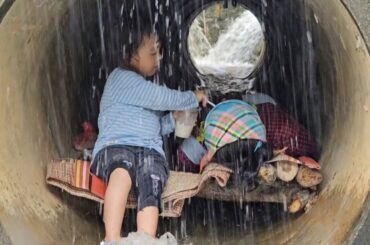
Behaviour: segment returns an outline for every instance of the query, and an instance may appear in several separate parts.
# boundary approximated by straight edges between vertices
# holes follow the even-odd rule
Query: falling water
[[[326,180],[321,187],[324,191],[314,209],[297,220],[285,213],[286,207],[275,204],[265,205],[238,202],[223,202],[193,198],[186,203],[182,218],[160,219],[159,234],[170,231],[186,244],[264,244],[343,244],[352,230],[368,213],[369,180],[370,170],[368,166],[369,152],[369,60],[368,0],[357,1],[313,0],[211,1],[222,5],[229,3],[228,9],[233,9],[232,3],[244,3],[258,19],[264,36],[257,32],[259,27],[246,18],[244,22],[232,24],[216,43],[208,41],[201,28],[197,28],[194,43],[202,44],[200,51],[189,47],[194,62],[187,58],[187,29],[194,14],[208,6],[209,0],[23,0],[0,0],[0,132],[1,143],[0,178],[0,244],[98,244],[104,237],[104,226],[99,206],[94,202],[72,196],[55,188],[49,188],[45,183],[45,171],[50,159],[76,157],[76,152],[71,151],[71,138],[79,131],[81,122],[87,120],[96,125],[100,101],[107,75],[116,67],[121,64],[124,46],[120,33],[130,34],[124,27],[133,16],[133,3],[140,7],[153,4],[153,18],[165,35],[162,67],[157,79],[173,89],[192,90],[204,80],[211,89],[227,92],[234,91],[236,96],[247,87],[240,78],[251,74],[255,79],[256,89],[270,95],[323,143],[324,152],[322,162]],[[127,211],[123,227],[123,235],[136,229],[135,211]],[[165,144],[170,164],[176,162],[174,150],[177,146],[172,137]],[[255,61],[260,59],[258,38],[263,38],[266,48],[256,70]],[[192,67],[193,63],[206,75],[198,77]],[[367,244],[368,238],[359,244]],[[368,223],[363,230],[367,233]]]
[[[207,55],[203,57],[195,59],[196,65],[201,73],[224,77],[225,76],[237,78],[243,78],[249,75],[253,70],[261,55],[262,45],[264,44],[263,39],[263,35],[260,23],[250,11],[245,11],[232,23],[226,31],[219,36],[218,40],[214,46],[210,48]],[[199,44],[190,43],[190,46]]]
[[[218,37],[217,42],[212,45],[208,40],[199,21],[199,17],[195,19],[190,28],[188,40],[189,52],[195,66],[203,76],[202,77],[210,91],[217,91],[225,94],[231,92],[238,92],[248,90],[254,85],[247,77],[255,70],[261,60],[264,48],[264,38],[262,28],[260,23],[254,15],[249,10],[244,10],[234,20],[230,22],[226,30],[223,30]]]
[[[215,90],[226,92],[233,91],[242,91],[250,86],[249,80],[243,79],[253,71],[260,60],[263,51],[264,37],[260,22],[250,11],[243,11],[218,38],[216,42],[211,44],[196,21],[191,27],[188,42],[188,48],[193,60],[201,73],[208,75],[207,85]],[[170,231],[177,236],[182,244],[198,244],[203,241],[207,241],[212,244],[232,243],[249,236],[249,241],[253,241],[254,233],[266,229],[272,229],[276,221],[287,220],[286,214],[280,204],[248,204],[238,201],[234,203],[225,203],[213,200],[194,199],[186,204],[182,218],[171,220],[166,219],[161,222],[159,229],[160,233]],[[81,111],[85,112],[77,116],[95,121],[97,116],[99,100],[102,93],[106,77],[113,68],[122,62],[119,58],[124,47],[119,35],[126,23],[127,17],[134,18],[136,5],[130,5],[123,3],[111,3],[111,6],[103,1],[96,0],[96,19],[89,19],[95,24],[89,23],[84,19],[79,20],[87,26],[85,31],[92,31],[94,39],[88,40],[86,47],[81,47],[85,52],[88,69],[81,86]],[[163,72],[155,80],[166,78],[168,87],[174,87],[171,81],[176,81],[176,86],[180,85],[180,89],[186,88],[188,81],[174,80],[182,75],[181,69],[181,58],[175,54],[182,52],[181,32],[178,33],[178,37],[172,33],[174,25],[181,26],[183,22],[181,12],[172,12],[169,1],[155,1],[156,12],[153,16],[155,24],[162,24],[166,35],[166,46],[164,50]],[[136,228],[135,212],[129,211],[124,223],[124,236]],[[170,151],[171,141],[166,148],[170,159],[175,159]],[[98,226],[102,226],[101,216],[96,221]],[[72,24],[76,25],[77,19],[71,19]]]
[[[192,90],[204,80],[212,90],[239,94],[250,86],[250,81],[242,79],[252,74],[260,91],[270,94],[319,139],[326,136],[327,146],[326,154],[330,178],[326,180],[333,189],[346,190],[347,182],[356,187],[368,180],[360,171],[366,172],[366,142],[362,127],[367,124],[368,98],[367,74],[361,63],[367,66],[365,45],[352,19],[345,17],[346,9],[336,8],[340,1],[295,1],[285,0],[243,1],[251,3],[251,12],[242,13],[213,43],[208,40],[197,19],[187,41],[187,30],[192,14],[200,10],[204,1],[157,0],[153,1],[52,0],[6,1],[1,2],[15,2],[9,11],[0,10],[1,70],[4,97],[2,101],[3,121],[1,134],[4,138],[1,166],[4,170],[0,183],[4,193],[0,201],[3,211],[14,223],[1,219],[0,230],[3,222],[17,230],[12,235],[18,235],[18,221],[25,239],[40,235],[41,239],[48,239],[58,243],[59,239],[75,244],[90,244],[92,240],[97,242],[104,237],[102,217],[95,203],[47,188],[44,183],[46,163],[52,158],[76,157],[76,153],[71,150],[71,139],[79,130],[80,123],[86,119],[96,125],[100,100],[107,77],[114,67],[121,66],[124,46],[121,33],[129,33],[125,27],[127,20],[134,17],[134,4],[153,4],[152,17],[164,34],[162,67],[157,79],[173,89]],[[267,232],[267,242],[273,244],[276,234],[274,230],[278,224],[285,223],[280,233],[289,238],[299,239],[305,236],[304,232],[291,227],[292,216],[286,215],[286,207],[276,204],[253,204],[240,201],[226,202],[193,198],[186,203],[182,219],[160,219],[159,234],[170,231],[184,243],[235,244],[255,243],[260,230]],[[360,188],[363,193],[354,192],[361,200],[352,201],[351,197],[322,201],[322,210],[334,215],[335,221],[325,216],[325,223],[352,224],[352,220],[344,220],[341,213],[330,210],[330,206],[343,208],[345,212],[358,205],[368,190]],[[175,150],[178,143],[171,137],[165,143],[169,164],[176,162]],[[124,223],[123,236],[136,228],[135,211],[129,211]],[[322,6],[335,11],[328,16],[317,9]],[[351,35],[356,35],[356,49],[351,48]],[[203,75],[198,77],[192,69],[193,63]],[[317,214],[302,220],[315,223]],[[308,227],[302,222],[298,225],[317,232],[319,228]],[[345,126],[351,125],[353,119],[354,130],[349,133]],[[185,55],[187,47],[192,55],[191,60]],[[342,162],[351,162],[354,167],[348,168]],[[350,217],[359,216],[356,209]],[[361,177],[351,183],[353,176]],[[317,237],[325,239],[322,231]],[[350,133],[356,134],[356,139],[351,138]],[[324,130],[320,123],[326,124]],[[337,232],[333,236],[342,236]]]

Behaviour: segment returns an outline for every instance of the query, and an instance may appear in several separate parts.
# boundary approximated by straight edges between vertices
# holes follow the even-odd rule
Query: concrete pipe
[[[72,204],[66,201],[45,185],[46,164],[52,158],[69,156],[72,133],[75,122],[76,109],[73,105],[74,101],[78,101],[79,91],[78,81],[82,80],[86,61],[78,48],[83,46],[83,42],[76,45],[75,49],[66,52],[65,43],[58,43],[62,38],[73,38],[63,31],[71,15],[79,15],[78,9],[85,8],[89,5],[76,0],[63,1],[51,0],[25,0],[9,1],[0,1],[0,140],[0,244],[95,244],[101,239],[102,231],[95,218],[86,218],[83,201]],[[312,25],[314,41],[319,44],[317,48],[321,73],[319,84],[324,100],[323,106],[331,106],[332,114],[324,116],[329,129],[323,135],[323,153],[321,159],[325,180],[316,205],[306,214],[268,233],[263,232],[254,235],[253,242],[260,244],[340,244],[350,241],[365,219],[369,208],[368,197],[370,186],[369,150],[370,140],[370,67],[369,44],[370,38],[369,15],[369,4],[367,0],[350,1],[326,0],[303,1],[314,15],[314,21]],[[247,244],[248,236],[239,244]],[[92,5],[101,2],[90,1]],[[334,85],[328,81],[334,81]]]

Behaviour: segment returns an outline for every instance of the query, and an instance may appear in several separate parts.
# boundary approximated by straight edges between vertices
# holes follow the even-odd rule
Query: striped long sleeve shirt
[[[195,94],[191,91],[182,92],[170,89],[164,86],[160,86],[146,80],[140,75],[132,71],[116,68],[108,77],[100,104],[100,112],[98,120],[99,134],[93,152],[93,158],[102,148],[112,145],[122,145],[139,146],[154,149],[164,156],[162,136],[171,133],[174,129],[175,123],[171,113],[164,114],[165,111],[184,110],[190,109],[198,107],[198,102]]]

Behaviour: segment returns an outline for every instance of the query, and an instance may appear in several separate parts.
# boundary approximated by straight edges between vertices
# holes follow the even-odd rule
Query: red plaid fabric
[[[267,141],[271,143],[274,149],[281,149],[287,146],[286,154],[294,157],[307,156],[314,158],[317,161],[319,156],[318,146],[314,139],[308,130],[301,125],[292,117],[284,110],[280,107],[269,103],[263,104],[257,104],[257,110],[259,115],[266,128],[267,136]]]

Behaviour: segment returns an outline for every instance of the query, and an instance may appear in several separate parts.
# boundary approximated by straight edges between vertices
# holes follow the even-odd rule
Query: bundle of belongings
[[[272,151],[266,148],[266,130],[254,107],[246,102],[238,100],[228,100],[219,104],[210,111],[205,121],[204,128],[205,137],[204,142],[208,151],[203,157],[200,164],[200,171],[202,171],[205,165],[214,158],[219,162],[234,170],[234,181],[236,185],[246,187],[248,190],[254,188],[254,178],[257,174],[258,166],[271,158]]]
[[[322,176],[319,171],[320,166],[317,162],[319,155],[317,144],[309,132],[273,101],[271,97],[261,94],[256,94],[252,96],[247,96],[243,100],[227,100],[216,105],[207,115],[206,119],[194,128],[192,136],[184,140],[178,150],[179,169],[187,172],[172,171],[162,196],[163,216],[172,217],[180,216],[185,199],[195,196],[216,198],[222,200],[239,201],[240,197],[234,194],[239,193],[245,201],[288,202],[289,212],[294,213],[303,209],[308,210],[317,197],[317,186],[322,180]],[[47,178],[47,183],[60,188],[74,195],[97,201],[102,203],[106,186],[104,182],[89,172],[90,163],[86,160],[54,160],[48,165]],[[136,207],[136,197],[131,193],[128,202],[128,207]]]
[[[208,162],[216,152],[225,145],[233,143],[239,140],[243,140],[247,139],[260,141],[259,145],[266,143],[276,151],[283,150],[288,155],[297,158],[304,156],[309,157],[317,161],[319,157],[319,151],[318,146],[311,134],[271,98],[267,95],[261,94],[252,94],[243,98],[249,103],[238,100],[230,100],[219,104],[210,111],[206,119],[205,123],[201,123],[201,128],[195,129],[195,136],[200,144],[204,143],[209,152],[207,158]],[[179,157],[184,162],[197,165],[200,161],[196,162],[189,149],[190,141],[192,145],[196,144],[193,137],[185,140],[180,148]],[[249,110],[250,114],[233,121],[232,114],[236,118],[244,112]],[[238,136],[240,130],[253,130],[246,134]],[[223,131],[223,138],[217,139]],[[199,171],[194,165],[193,172]],[[236,128],[242,124],[245,128]],[[248,125],[248,123],[254,123],[257,125]],[[189,155],[193,158],[189,160]],[[220,144],[215,147],[214,144]],[[256,128],[250,129],[251,126]],[[256,131],[254,135],[252,131]],[[236,133],[237,135],[231,136]]]
[[[281,190],[288,186],[297,188],[292,197],[292,206],[289,211],[293,213],[298,211],[310,202],[314,201],[317,193],[316,188],[323,178],[319,171],[321,167],[317,161],[319,157],[319,148],[311,134],[271,98],[267,95],[258,93],[244,96],[245,101],[237,100],[229,100],[219,103],[210,111],[201,127],[195,130],[195,136],[184,140],[178,152],[180,168],[192,171],[201,171],[208,162],[216,162],[233,170],[233,174],[226,188],[238,187],[242,189],[240,193],[252,191],[261,184],[260,188],[275,187],[276,191]]]

